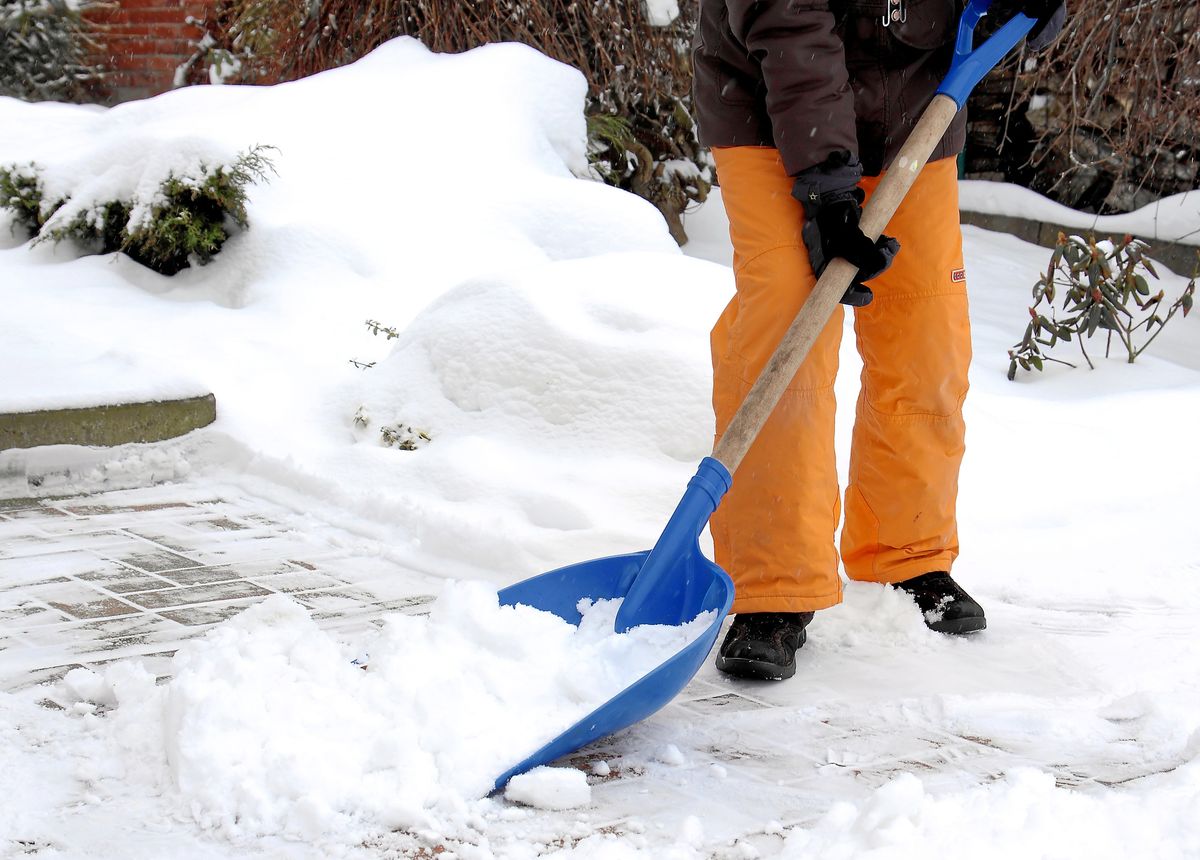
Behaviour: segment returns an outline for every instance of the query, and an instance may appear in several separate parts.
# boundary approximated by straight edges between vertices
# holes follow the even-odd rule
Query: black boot
[[[948,573],[939,571],[925,574],[906,581],[894,583],[893,587],[904,591],[912,596],[923,613],[926,625],[933,631],[949,634],[962,634],[980,631],[986,628],[986,620],[983,608],[955,582]]]
[[[721,671],[738,677],[769,680],[783,680],[795,674],[795,652],[804,644],[806,637],[805,627],[813,618],[813,612],[787,613],[742,613],[735,616],[732,624],[719,650],[715,666]]]

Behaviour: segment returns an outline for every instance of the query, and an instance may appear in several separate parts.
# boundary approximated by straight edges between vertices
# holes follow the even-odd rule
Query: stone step
[[[154,442],[176,437],[212,423],[216,417],[215,396],[209,394],[199,397],[36,411],[0,413],[0,451],[17,448],[30,448],[49,445],[114,446],[137,442]]]

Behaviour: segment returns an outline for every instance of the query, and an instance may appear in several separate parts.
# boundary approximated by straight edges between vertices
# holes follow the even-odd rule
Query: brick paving
[[[322,627],[346,629],[374,624],[388,611],[420,612],[431,599],[433,582],[398,565],[350,548],[355,543],[329,529],[306,529],[295,514],[237,491],[214,493],[190,484],[85,497],[52,499],[0,499],[0,689],[11,690],[52,681],[76,666],[93,668],[115,659],[139,657],[166,671],[177,645],[273,594],[285,594],[308,607]],[[368,583],[388,579],[388,600],[380,596]]]
[[[46,685],[41,704],[57,709],[53,683],[74,667],[97,669],[115,660],[136,658],[162,679],[171,672],[171,658],[180,644],[271,595],[283,594],[304,604],[321,627],[353,636],[393,612],[423,613],[437,589],[437,579],[385,558],[378,544],[234,488],[184,483],[84,497],[48,499],[0,499],[0,692]],[[688,814],[699,817],[712,844],[739,840],[770,857],[782,846],[778,828],[811,824],[836,801],[856,801],[901,773],[917,773],[932,790],[954,790],[993,781],[1011,767],[1038,765],[1018,749],[1007,749],[993,740],[956,733],[922,719],[891,721],[869,718],[852,702],[833,694],[828,678],[811,678],[809,685],[738,684],[719,676],[709,662],[678,698],[652,719],[574,753],[563,762],[589,772],[595,789],[588,832],[620,833],[648,822],[674,833]],[[1128,778],[1128,764],[1104,761],[1071,770],[1052,764],[1063,784],[1083,789]],[[573,813],[543,815],[553,839],[579,828]],[[655,755],[670,744],[685,747],[684,766],[655,765]],[[489,824],[491,838],[515,838],[502,822]],[[601,760],[607,766],[597,775],[592,767]],[[729,804],[728,797],[756,799]],[[732,850],[711,857],[741,856]]]

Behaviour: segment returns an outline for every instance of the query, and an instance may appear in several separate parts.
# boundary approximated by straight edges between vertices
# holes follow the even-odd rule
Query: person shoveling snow
[[[957,191],[956,155],[965,142],[966,115],[960,111],[945,129],[903,203],[885,226],[891,236],[867,237],[861,225],[864,198],[877,195],[892,164],[922,166],[900,153],[955,63],[956,4],[894,0],[888,4],[808,4],[707,0],[701,3],[696,56],[695,96],[701,140],[713,148],[734,246],[737,292],[711,333],[717,437],[723,436],[830,262],[841,257],[857,270],[841,302],[855,307],[855,329],[864,365],[840,544],[840,560],[851,580],[892,584],[912,595],[932,629],[949,634],[973,633],[987,627],[983,609],[949,574],[960,547],[955,509],[965,432],[962,414],[971,346]],[[832,541],[842,513],[834,448],[835,416],[834,383],[843,324],[837,308],[741,463],[740,477],[712,520],[715,559],[735,579],[735,620],[721,646],[717,667],[733,676],[773,679],[790,678],[814,612],[840,603],[839,552]],[[1048,46],[1062,27],[1065,9],[1061,0],[994,3],[1002,22],[1023,11],[1035,21],[1027,39],[1032,49]]]

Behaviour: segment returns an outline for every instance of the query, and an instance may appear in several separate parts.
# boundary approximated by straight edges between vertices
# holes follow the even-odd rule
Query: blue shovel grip
[[[950,70],[936,92],[954,100],[960,109],[964,106],[971,91],[1035,26],[1036,20],[1021,13],[1016,14],[978,48],[972,49],[974,30],[979,21],[987,12],[991,0],[969,0],[960,19],[953,60]]]

